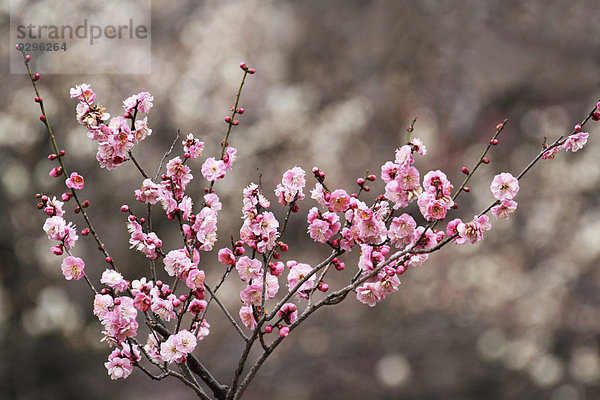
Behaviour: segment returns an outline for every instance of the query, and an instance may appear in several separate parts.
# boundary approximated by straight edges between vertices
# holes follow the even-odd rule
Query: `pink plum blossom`
[[[61,265],[61,269],[63,274],[67,280],[78,280],[85,275],[84,270],[85,265],[83,260],[80,258],[71,256],[67,256],[63,261]]]
[[[576,152],[584,147],[587,142],[590,133],[584,132],[579,132],[569,136],[564,142],[563,147],[567,150],[571,150],[572,152]]]
[[[211,158],[206,159],[201,168],[201,172],[205,179],[212,182],[222,179],[225,175],[227,170],[227,166],[223,160],[217,160],[213,157],[209,157]]]
[[[76,172],[72,172],[70,176],[66,181],[65,183],[67,187],[72,189],[79,190],[83,189],[84,185],[84,178]]]
[[[517,194],[519,190],[519,185],[518,180],[509,173],[504,173],[499,174],[495,176],[492,182],[490,187],[493,195],[497,199],[501,201],[513,199]]]
[[[252,307],[247,305],[245,305],[241,307],[239,312],[240,318],[243,324],[249,329],[255,329],[257,325],[257,323],[253,314]]]
[[[510,215],[516,211],[518,203],[513,200],[508,199],[503,201],[499,204],[491,208],[491,213],[498,219],[508,219]]]

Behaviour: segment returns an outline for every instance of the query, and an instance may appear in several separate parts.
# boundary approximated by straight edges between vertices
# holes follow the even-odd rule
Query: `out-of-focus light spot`
[[[39,294],[36,303],[36,308],[28,309],[23,315],[22,322],[26,332],[33,336],[37,336],[48,332],[59,331],[68,334],[80,329],[82,325],[82,321],[81,312],[74,303],[69,301],[67,295],[63,289],[59,287],[45,287]]]
[[[5,193],[16,199],[25,195],[30,189],[30,177],[27,169],[20,162],[14,161],[4,166],[1,178]]]
[[[493,360],[501,358],[504,354],[506,350],[506,336],[503,330],[497,328],[493,328],[486,331],[481,335],[479,337],[477,341],[477,348],[480,354],[484,359]]]
[[[596,381],[600,378],[600,360],[597,353],[592,349],[585,347],[578,347],[573,353],[569,365],[569,371],[573,378],[582,383],[590,383]]]
[[[410,376],[411,370],[410,365],[404,356],[398,353],[394,353],[383,356],[378,362],[375,367],[376,378],[384,385],[391,387],[399,386],[407,382]]]
[[[536,384],[541,387],[548,387],[557,384],[563,376],[564,372],[564,367],[562,362],[556,357],[550,354],[542,354],[531,362],[528,368],[529,375]]]
[[[561,386],[554,390],[551,396],[550,400],[579,400],[581,397],[578,391],[573,385],[566,384]]]
[[[540,353],[539,347],[535,342],[523,339],[518,339],[509,342],[506,347],[506,350],[503,356],[503,362],[507,369],[517,370],[525,368],[530,361],[537,355]]]

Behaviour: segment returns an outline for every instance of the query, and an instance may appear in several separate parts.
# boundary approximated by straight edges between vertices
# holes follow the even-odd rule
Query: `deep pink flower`
[[[67,187],[72,189],[79,190],[83,189],[84,185],[84,178],[77,173],[78,172],[72,172],[70,176],[66,181],[65,183]]]

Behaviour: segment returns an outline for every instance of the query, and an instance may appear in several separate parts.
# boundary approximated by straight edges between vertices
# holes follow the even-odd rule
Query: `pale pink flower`
[[[72,189],[79,190],[83,189],[84,185],[84,178],[77,173],[78,172],[72,172],[70,176],[66,181],[65,183],[67,187]]]
[[[186,354],[178,349],[178,345],[176,335],[170,335],[166,341],[161,343],[160,348],[160,354],[162,359],[166,362],[172,363],[175,362],[180,363],[186,360]]]
[[[90,103],[94,101],[96,94],[91,89],[89,84],[83,83],[81,85],[77,85],[73,88],[70,89],[70,97],[73,98],[77,97],[79,101],[84,102]]]
[[[404,247],[412,242],[415,234],[416,223],[412,217],[408,214],[405,213],[400,216],[393,218],[388,231],[388,236],[393,244],[394,243],[396,247]]]
[[[414,162],[414,158],[412,155],[412,149],[410,145],[405,145],[395,151],[395,164],[401,168],[405,168],[412,165]]]
[[[397,175],[395,179],[399,184],[401,189],[407,191],[414,190],[420,187],[419,183],[420,179],[419,171],[414,167],[411,166],[404,168],[397,171]]]
[[[205,179],[212,182],[222,179],[225,175],[227,166],[223,160],[217,160],[213,157],[209,157],[211,158],[206,159],[201,168],[201,172]]]
[[[47,219],[46,220],[43,226],[43,229],[47,235],[49,240],[53,240],[60,241],[64,238],[65,234],[66,226],[66,221],[62,217],[58,216],[54,216]]]
[[[545,151],[542,156],[542,159],[554,159],[555,155],[561,151],[563,147],[561,146],[555,146]]]
[[[192,352],[195,348],[197,344],[197,340],[196,336],[187,330],[183,329],[176,334],[174,342],[177,350],[182,353],[187,355]]]
[[[104,363],[105,366],[111,379],[114,380],[122,378],[124,379],[128,377],[131,373],[133,368],[132,361],[127,358],[116,357]]]
[[[517,194],[519,190],[519,185],[518,180],[509,173],[501,173],[495,176],[491,184],[490,188],[495,198],[501,201],[513,199]]]
[[[325,199],[325,193],[324,188],[322,184],[317,182],[315,185],[315,188],[311,190],[311,198],[315,200],[323,207],[328,207],[329,203],[329,201]]]
[[[188,196],[184,196],[178,206],[182,214],[182,216],[183,220],[188,221],[193,212],[193,203],[192,199]]]
[[[186,138],[182,143],[183,147],[185,153],[189,155],[189,157],[195,159],[201,156],[204,148],[204,143],[195,138],[193,134],[189,133]]]
[[[409,143],[412,147],[412,150],[417,152],[420,156],[425,156],[427,151],[426,147],[423,143],[421,139],[417,138],[412,138]]]
[[[457,225],[456,229],[459,235],[456,239],[456,244],[463,244],[468,243],[473,244],[483,239],[483,233],[491,228],[487,215],[482,215],[480,216],[475,216],[472,222],[466,223],[461,223]]]
[[[280,203],[285,206],[294,201],[302,200],[305,196],[302,191],[306,183],[305,180],[305,171],[301,168],[296,166],[291,169],[287,170],[283,175],[281,184],[278,184],[275,193]]]
[[[209,193],[204,196],[204,201],[207,207],[209,207],[215,211],[219,212],[222,208],[222,204],[217,194],[215,193]]]
[[[579,132],[570,136],[564,141],[563,147],[567,150],[571,150],[572,152],[576,152],[584,147],[587,142],[590,133],[584,132]]]
[[[330,196],[329,205],[329,210],[336,213],[341,212],[345,212],[349,208],[350,204],[350,197],[345,190],[341,189],[337,189],[332,192]]]
[[[262,297],[262,282],[258,283],[254,282],[256,283],[249,284],[246,288],[240,292],[240,299],[244,305],[256,305],[256,306],[260,305]]]
[[[508,199],[503,201],[499,204],[491,208],[491,213],[498,219],[508,219],[510,215],[516,211],[518,203],[513,200]]]
[[[171,276],[176,276],[180,279],[185,280],[190,270],[195,267],[195,266],[189,256],[186,249],[177,249],[169,252],[165,257],[163,261],[165,266],[165,271]]]
[[[198,341],[202,340],[210,334],[210,324],[205,320],[207,319],[203,319],[201,323],[196,323],[194,326],[194,330],[196,330],[196,336]]]
[[[176,314],[173,310],[173,305],[170,300],[161,298],[156,296],[152,299],[152,303],[151,307],[152,311],[158,315],[166,321],[170,321],[171,319],[176,318]]]
[[[310,265],[302,263],[298,263],[295,261],[291,260],[287,262],[287,266],[291,269],[287,276],[289,290],[291,290],[302,280],[311,273],[312,269]],[[311,275],[298,289],[297,292],[300,297],[307,299],[309,293],[314,287],[314,282],[316,278],[315,274]]]
[[[237,149],[233,147],[227,147],[223,159],[224,163],[225,161],[226,171],[231,171],[233,167],[233,164],[236,159],[237,155]]]
[[[261,261],[257,259],[252,259],[246,256],[241,256],[235,265],[239,275],[240,279],[245,282],[259,278],[262,274],[263,270]]]
[[[249,329],[255,329],[257,325],[257,323],[255,319],[253,314],[252,307],[250,306],[246,306],[246,305],[241,307],[239,312],[240,318],[243,324]]]
[[[186,279],[186,284],[191,290],[200,289],[204,287],[205,275],[204,271],[194,268],[190,270],[188,275]]]
[[[149,92],[142,92],[131,96],[123,101],[123,109],[127,112],[133,115],[136,108],[139,112],[144,113],[148,113],[152,107],[154,98]]]
[[[110,269],[106,269],[103,273],[100,282],[114,289],[118,292],[123,292],[127,289],[128,285],[126,281],[120,273],[114,270]]]
[[[61,265],[61,269],[63,274],[67,280],[78,280],[85,275],[84,270],[85,265],[83,260],[80,258],[71,256],[67,256],[63,261]]]
[[[160,354],[160,347],[158,343],[154,334],[150,333],[148,336],[147,342],[144,348],[146,352],[154,362],[161,363],[165,361]]]
[[[316,219],[311,223],[309,224],[308,231],[309,235],[314,241],[324,243],[330,239],[333,235],[333,234],[330,228],[330,224],[326,221],[320,219]]]
[[[365,282],[360,286],[356,288],[357,298],[362,304],[367,304],[371,307],[375,307],[376,303],[382,301],[384,296],[381,289],[381,282]]]
[[[141,120],[136,120],[134,126],[135,126],[135,130],[133,133],[134,143],[138,143],[145,139],[146,137],[151,135],[152,131],[153,130],[148,127],[147,121],[147,117],[143,117],[145,118]]]
[[[96,294],[94,299],[93,306],[93,314],[97,316],[99,320],[104,320],[105,316],[110,310],[110,308],[114,305],[113,296],[106,294],[107,295]]]
[[[196,238],[201,244],[200,250],[211,251],[217,239],[217,212],[209,207],[204,207],[196,216],[195,222],[192,227],[196,233]]]

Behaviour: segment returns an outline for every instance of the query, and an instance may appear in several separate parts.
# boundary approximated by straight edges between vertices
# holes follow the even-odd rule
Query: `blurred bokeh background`
[[[241,104],[247,109],[230,142],[240,150],[235,170],[215,186],[225,205],[219,225],[220,243],[224,247],[240,227],[241,188],[260,177],[268,195],[286,169],[298,165],[309,171],[315,164],[325,170],[329,187],[354,190],[354,180],[369,170],[375,173],[404,139],[406,126],[416,116],[415,136],[424,139],[429,152],[417,165],[421,172],[441,168],[457,186],[463,178],[459,167],[472,165],[500,121],[510,119],[490,157],[493,161],[474,177],[471,194],[462,197],[455,215],[469,219],[492,201],[488,182],[501,170],[517,174],[538,151],[544,139],[565,134],[591,110],[600,95],[600,3],[594,0],[559,1],[455,0],[333,0],[153,1],[151,75],[47,75],[39,83],[58,141],[67,152],[66,164],[86,177],[84,196],[92,202],[89,212],[112,255],[131,280],[148,272],[144,256],[129,252],[122,203],[135,205],[132,193],[142,180],[130,164],[110,172],[98,169],[94,147],[74,118],[75,103],[68,98],[68,89],[84,81],[91,84],[109,113],[119,115],[121,100],[144,89],[156,96],[149,120],[153,135],[134,150],[143,165],[153,172],[178,131],[194,133],[208,144],[204,155],[215,155],[226,128],[222,121],[234,99],[241,75],[238,64],[244,60],[259,71],[247,81]],[[471,247],[448,246],[422,267],[405,273],[400,290],[372,309],[350,298],[334,309],[322,309],[284,341],[247,391],[246,399],[530,399],[579,400],[600,398],[600,192],[600,128],[589,124],[590,140],[582,151],[542,162],[522,181],[517,214],[508,221],[496,221],[483,242]],[[50,148],[27,77],[8,74],[8,55],[15,44],[1,40],[0,119],[0,396],[7,399],[133,399],[194,398],[192,392],[173,379],[155,383],[138,371],[124,381],[111,382],[103,365],[110,351],[100,340],[102,327],[91,313],[92,296],[83,282],[66,282],[41,228],[45,217],[35,209],[35,193],[61,194],[62,183],[48,177]],[[207,315],[213,331],[197,348],[196,355],[227,385],[241,348],[238,338],[216,308]],[[329,252],[305,240],[305,212],[315,204],[307,198],[284,239],[291,246],[289,256],[313,264]],[[97,280],[106,265],[90,239],[80,238],[75,254],[85,257],[89,277]],[[157,218],[156,227],[168,250],[178,246],[176,227]],[[237,313],[239,283],[234,276],[221,292],[232,312]],[[202,257],[209,282],[215,282],[222,269],[213,256]],[[345,257],[348,268],[331,280],[331,287],[354,274],[356,253]],[[1,37],[8,38],[9,6],[7,0],[0,2]],[[197,161],[191,189],[198,199],[203,185]],[[375,193],[383,188],[379,180],[372,185]],[[81,229],[82,218],[69,215]]]

